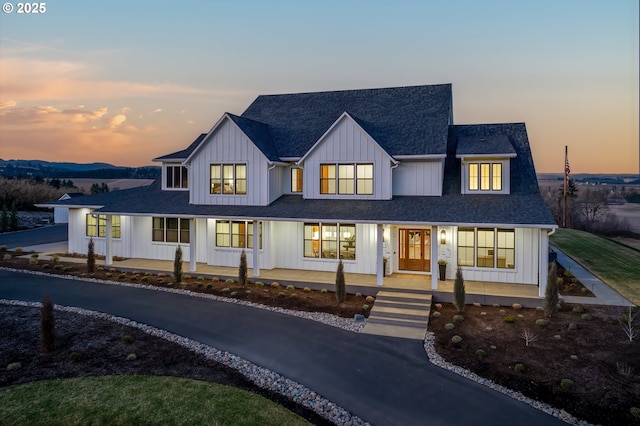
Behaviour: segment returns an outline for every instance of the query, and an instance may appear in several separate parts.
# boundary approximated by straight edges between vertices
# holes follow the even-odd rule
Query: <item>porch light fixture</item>
[[[446,245],[446,230],[442,229],[440,233],[440,244],[444,245],[445,243]]]

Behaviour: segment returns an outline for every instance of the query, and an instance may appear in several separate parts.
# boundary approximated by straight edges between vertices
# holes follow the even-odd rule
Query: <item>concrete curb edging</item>
[[[336,424],[358,426],[368,426],[368,423],[302,385],[279,374],[254,364],[228,352],[220,350],[198,342],[151,326],[133,321],[125,318],[80,308],[54,305],[55,310],[83,315],[105,320],[136,328],[150,335],[161,338],[184,347],[213,361],[218,362],[237,371],[259,387],[276,392],[315,412],[324,418]],[[43,305],[38,302],[28,302],[0,299],[0,304],[39,308]]]

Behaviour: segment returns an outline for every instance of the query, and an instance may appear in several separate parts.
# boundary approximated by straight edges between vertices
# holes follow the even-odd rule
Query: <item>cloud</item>
[[[117,114],[109,120],[109,125],[111,129],[115,128],[119,126],[125,122],[127,118],[124,114]]]

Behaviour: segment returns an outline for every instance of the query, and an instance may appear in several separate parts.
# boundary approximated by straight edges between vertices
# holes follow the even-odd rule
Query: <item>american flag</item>
[[[568,158],[568,154],[567,147],[565,147],[565,180],[567,181],[569,180],[570,168]]]

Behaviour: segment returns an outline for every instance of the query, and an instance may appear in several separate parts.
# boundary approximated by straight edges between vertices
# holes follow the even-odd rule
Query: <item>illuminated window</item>
[[[470,163],[468,166],[468,189],[471,191],[475,191],[479,190],[484,191],[502,191],[503,186],[502,179],[502,163]]]
[[[354,194],[365,195],[369,195],[373,194],[373,164],[322,164],[320,167],[320,194],[335,194],[350,195]]]
[[[93,237],[106,237],[106,215],[100,215],[96,216],[91,214],[86,214],[86,236]],[[121,238],[121,225],[120,216],[114,216],[111,216],[112,236],[114,238]]]
[[[304,257],[315,258],[334,259],[355,260],[356,256],[356,228],[354,224],[318,223],[305,223],[304,228]]]
[[[190,240],[190,219],[158,217],[153,217],[152,222],[152,241],[157,242],[165,242],[189,244]]]
[[[216,246],[221,247],[246,248],[253,248],[254,236],[254,222],[248,221],[230,221],[218,220],[216,223]],[[259,248],[262,248],[262,227],[261,224],[258,228]]]
[[[234,194],[239,195],[245,195],[247,192],[247,175],[246,164],[212,164],[210,167],[210,193],[220,195],[230,195]]]
[[[188,170],[185,166],[175,165],[168,165],[166,168],[166,188],[180,188],[184,189],[188,188]]]
[[[291,171],[291,192],[296,193],[302,192],[303,191],[302,182],[303,184],[302,178],[303,180],[303,170],[299,168],[292,168]]]
[[[488,268],[515,269],[515,231],[512,229],[488,228],[458,228],[458,265],[475,267]]]

